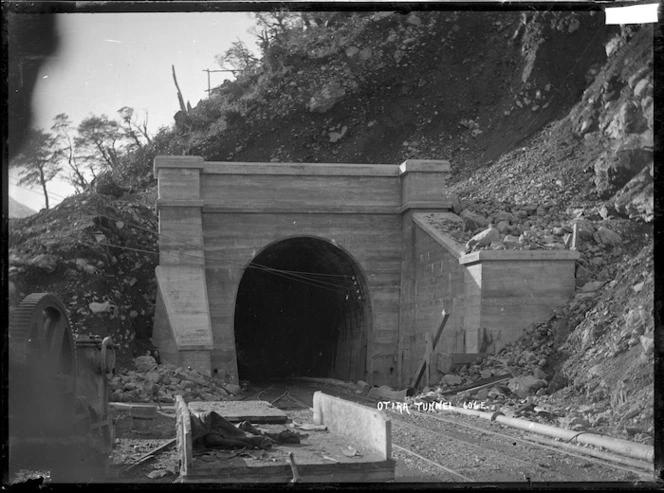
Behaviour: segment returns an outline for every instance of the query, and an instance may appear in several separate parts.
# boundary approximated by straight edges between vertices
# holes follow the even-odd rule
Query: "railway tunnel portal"
[[[374,385],[405,385],[410,381],[428,347],[429,333],[437,326],[443,309],[451,316],[427,369],[434,379],[461,355],[470,358],[487,351],[487,340],[494,341],[490,351],[515,338],[532,322],[540,321],[573,293],[575,252],[476,252],[468,255],[453,239],[431,228],[425,218],[437,214],[459,219],[453,212],[454,198],[446,195],[445,184],[451,168],[445,160],[408,160],[399,165],[209,162],[194,156],[157,156],[153,171],[158,180],[159,264],[156,269],[157,293],[152,338],[164,361],[180,366],[189,366],[228,383],[269,377],[310,376],[366,381]],[[504,275],[507,268],[517,273],[519,283]],[[543,284],[542,272],[551,273]]]

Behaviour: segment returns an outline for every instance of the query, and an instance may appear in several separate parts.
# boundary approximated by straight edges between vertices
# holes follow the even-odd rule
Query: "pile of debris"
[[[626,220],[604,217],[599,214],[593,214],[582,208],[571,209],[563,212],[555,210],[554,205],[536,204],[517,205],[504,203],[480,201],[474,202],[469,201],[456,204],[455,210],[458,214],[457,220],[452,220],[450,215],[445,213],[429,213],[423,215],[423,220],[439,231],[450,236],[456,241],[465,245],[465,254],[483,249],[505,250],[562,250],[571,248],[575,228],[577,236],[574,245],[578,248],[586,247],[582,253],[590,258],[601,249],[607,249],[619,245],[622,240],[621,230],[625,227]]]
[[[158,364],[153,356],[140,356],[134,360],[135,370],[124,370],[114,376],[110,381],[111,395],[110,400],[116,402],[144,402],[173,403],[176,395],[180,395],[187,401],[191,400],[218,401],[231,399],[241,390],[239,386],[232,384],[226,384],[216,379],[211,378],[189,367],[185,369],[169,364]]]

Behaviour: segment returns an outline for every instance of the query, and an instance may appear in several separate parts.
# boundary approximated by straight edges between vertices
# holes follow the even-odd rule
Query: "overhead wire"
[[[291,277],[286,273],[266,271],[291,281],[299,282],[303,284],[341,294],[348,294],[349,288],[344,286],[331,284],[327,283],[323,284],[314,280],[305,280]],[[159,252],[148,250],[107,243],[102,244],[108,247],[144,253],[159,255]],[[89,240],[79,239],[78,241],[84,244],[93,246],[97,246],[100,244]],[[181,251],[180,255],[186,256],[200,260],[205,260],[205,258],[195,255],[187,254]],[[213,260],[211,263],[226,266],[229,264]],[[41,237],[45,239],[51,239],[48,237]],[[54,239],[58,237],[50,237]]]
[[[9,179],[12,185],[18,188],[34,193],[43,197],[44,196],[43,191],[41,192],[37,190],[32,189],[19,184],[19,180],[14,177],[9,176]],[[67,197],[61,195],[55,192],[49,191],[48,192],[49,197],[57,198],[63,200],[67,198]]]
[[[286,274],[278,272],[271,272],[272,274],[283,277],[291,281],[299,282],[303,284],[341,294],[348,294],[348,288],[338,285],[329,285],[334,287],[331,288],[312,280],[306,280],[290,277]],[[152,254],[155,255],[159,255],[159,252],[148,250],[107,243],[102,243],[107,247]],[[95,246],[99,246],[100,244],[89,240],[79,239],[78,241],[84,244]],[[201,260],[205,260],[205,258],[199,256],[187,254],[182,251],[181,255],[195,258]],[[225,266],[228,264],[213,260],[211,263]]]
[[[338,287],[338,284],[329,283],[320,279],[316,279],[317,276],[343,278],[347,279],[350,278],[355,282],[355,276],[351,276],[338,274],[333,274],[298,271],[276,268],[252,262],[246,268],[257,268],[272,272],[277,272],[290,275],[294,278],[301,278],[306,280],[318,282],[323,285]],[[131,223],[126,223],[123,219],[114,217],[104,214],[97,214],[97,216],[104,217],[116,221],[121,221],[129,227],[150,233],[151,234],[170,239],[185,246],[196,248],[200,248],[200,246],[162,233],[149,230]],[[212,254],[208,254],[203,257],[196,256],[197,258],[224,261],[237,266],[244,266],[233,262],[232,258]]]
[[[319,276],[345,278],[350,278],[354,279],[354,276],[296,271],[275,268],[251,262],[247,267],[264,271],[287,279],[293,281],[298,281],[304,284],[311,286],[325,289],[326,287],[333,288],[327,290],[348,294],[350,287],[323,281],[317,278]],[[170,239],[183,245],[198,248],[199,246],[165,234],[149,230],[132,223],[127,223],[124,219],[110,216],[105,214],[97,214],[94,216],[105,217],[111,220],[124,222],[129,227],[152,234]],[[185,256],[221,265],[232,265],[240,267],[245,267],[234,262],[230,258],[222,256],[208,255],[204,257],[180,252],[179,254]],[[108,246],[145,253],[158,254],[158,252],[116,245],[111,245],[107,243]],[[91,242],[87,244],[96,245],[98,244]],[[35,190],[25,189],[37,193]]]

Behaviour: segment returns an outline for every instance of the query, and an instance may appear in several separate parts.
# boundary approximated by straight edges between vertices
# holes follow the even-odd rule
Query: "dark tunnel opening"
[[[364,278],[354,260],[345,252],[328,241],[309,237],[299,237],[280,241],[269,246],[255,257],[246,269],[240,283],[236,300],[234,326],[239,379],[255,381],[296,376],[331,377],[353,381],[365,378],[366,370],[367,335],[370,322],[368,295]]]

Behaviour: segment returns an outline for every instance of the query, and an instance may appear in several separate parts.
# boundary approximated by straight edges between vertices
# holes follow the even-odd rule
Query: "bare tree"
[[[61,170],[59,163],[59,156],[55,144],[55,138],[51,133],[41,130],[31,129],[28,134],[20,153],[15,156],[9,165],[23,168],[19,173],[19,185],[40,185],[43,190],[45,201],[45,207],[49,210],[49,198],[46,184],[55,177]]]
[[[128,139],[134,143],[137,148],[141,148],[143,144],[139,138],[137,131],[134,124],[134,109],[127,106],[125,106],[118,110],[118,114],[120,115],[122,122],[122,130],[124,137]]]
[[[145,113],[145,117],[140,122],[133,107],[123,106],[118,112],[122,121],[122,130],[126,138],[135,143],[138,148],[141,148],[144,144],[139,137],[144,138],[149,145],[152,141],[147,128],[148,116],[147,110]]]
[[[148,131],[148,112],[149,111],[145,110],[145,116],[142,121],[137,127],[137,129],[146,140],[148,144],[152,144],[152,139]]]
[[[258,66],[259,60],[248,48],[241,40],[238,39],[232,43],[230,48],[222,55],[216,55],[215,59],[222,69],[231,71],[235,76],[239,73],[245,73],[250,72]]]
[[[73,185],[77,192],[84,190],[88,187],[89,182],[85,175],[85,167],[79,162],[74,141],[71,135],[73,131],[73,125],[67,114],[62,113],[54,116],[54,123],[50,130],[54,133],[55,143],[55,149],[60,159],[65,161],[71,172],[66,179]],[[94,169],[89,169],[94,178]]]
[[[105,115],[98,116],[92,115],[81,121],[77,129],[78,135],[75,139],[76,147],[87,153],[80,157],[92,165],[97,165],[108,168],[115,168],[119,161],[119,150],[120,142],[123,137],[119,124],[115,121],[110,119]]]

